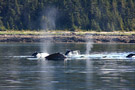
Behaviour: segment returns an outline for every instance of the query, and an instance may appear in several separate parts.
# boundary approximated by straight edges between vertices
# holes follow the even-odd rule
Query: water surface
[[[104,60],[100,59],[92,60],[79,60],[57,61],[51,61],[39,60],[41,61],[33,60],[28,60],[24,57],[30,55],[34,52],[37,51],[41,51],[40,48],[41,45],[37,43],[0,43],[0,90],[100,90],[134,90],[135,88],[135,60]],[[94,44],[91,53],[119,53],[134,52],[135,50],[135,45],[133,44]],[[68,49],[76,50],[76,49],[81,51],[81,53],[85,53],[86,49],[86,45],[85,44],[65,43],[54,43],[48,52],[50,53],[59,52],[64,53]]]

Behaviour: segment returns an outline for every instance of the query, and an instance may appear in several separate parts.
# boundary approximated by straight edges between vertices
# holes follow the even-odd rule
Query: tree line
[[[104,31],[118,31],[116,30],[123,31],[131,31],[135,30],[135,0],[0,0],[0,30],[37,30],[48,29],[65,30],[69,30],[73,31],[79,29],[85,30]]]

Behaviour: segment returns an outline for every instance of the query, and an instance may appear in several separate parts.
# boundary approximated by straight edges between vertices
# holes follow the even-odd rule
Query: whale
[[[48,56],[50,54],[46,53],[40,52],[36,52],[31,55],[35,58],[44,58]]]
[[[46,57],[44,57],[48,60],[56,60],[54,61],[59,60],[65,60],[66,58],[66,56],[60,53],[55,53],[51,54]]]
[[[65,55],[58,52],[59,53],[54,53],[50,54],[41,52],[35,52],[31,55],[33,56],[26,59],[33,60],[44,59],[48,60],[52,60],[56,61],[61,60],[65,60],[66,58],[66,56]]]
[[[132,54],[129,54],[125,57],[130,58],[135,57],[135,54],[131,53]]]

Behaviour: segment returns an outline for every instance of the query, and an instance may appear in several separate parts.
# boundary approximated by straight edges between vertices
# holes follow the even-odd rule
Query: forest
[[[49,30],[68,30],[73,31],[77,30],[96,31],[134,31],[135,29],[135,0],[0,0],[0,31],[5,30],[44,30],[42,29]]]

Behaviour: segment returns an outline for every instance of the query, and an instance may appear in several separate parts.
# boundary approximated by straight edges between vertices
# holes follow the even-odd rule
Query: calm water
[[[135,60],[83,60],[79,60],[57,61],[45,61],[27,60],[23,57],[31,55],[34,51],[40,51],[40,47],[41,45],[37,43],[0,43],[0,90],[135,90]],[[94,44],[91,53],[110,53],[114,52],[116,53],[123,52],[134,52],[135,50],[135,44]],[[50,48],[49,53],[60,52],[65,53],[66,49],[79,50],[83,53],[86,51],[85,44],[73,44],[57,43],[50,45]]]

